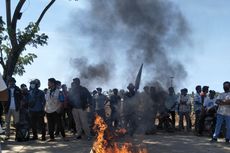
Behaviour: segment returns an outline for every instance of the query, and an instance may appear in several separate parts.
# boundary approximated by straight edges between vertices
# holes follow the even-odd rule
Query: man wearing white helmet
[[[46,100],[45,99],[45,95],[43,91],[39,89],[40,85],[40,80],[36,79],[30,82],[29,100],[28,104],[29,108],[29,110],[31,121],[32,134],[33,134],[32,140],[34,140],[38,139],[38,135],[37,132],[39,125],[41,126],[42,134],[42,140],[43,142],[46,138],[45,137],[46,130],[45,132],[44,114],[45,115],[44,109]],[[35,122],[32,121],[37,121]]]

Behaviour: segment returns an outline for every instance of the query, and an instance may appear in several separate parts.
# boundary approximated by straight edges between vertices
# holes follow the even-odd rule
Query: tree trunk
[[[3,75],[3,79],[6,80],[11,77],[12,77],[12,76],[14,72],[15,66],[16,68],[17,61],[19,57],[21,52],[23,51],[21,50],[24,50],[19,47],[15,47],[11,49],[13,50],[11,51],[15,54],[11,54],[8,58],[7,63],[6,61],[6,65]]]

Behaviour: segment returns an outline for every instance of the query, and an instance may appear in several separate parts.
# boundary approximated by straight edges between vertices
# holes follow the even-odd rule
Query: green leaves
[[[48,36],[45,33],[39,34],[38,33],[40,29],[39,28],[36,24],[31,22],[24,30],[25,31],[20,31],[18,28],[17,37],[19,45],[21,43],[25,43],[29,45],[31,45],[36,48],[39,46],[37,45],[44,46],[42,45],[47,45]]]
[[[31,22],[24,30],[17,29],[16,37],[17,41],[17,48],[12,48],[12,43],[11,45],[9,34],[10,30],[7,31],[5,26],[6,26],[4,22],[0,16],[0,49],[2,53],[2,58],[3,62],[1,62],[1,64],[4,68],[6,62],[10,59],[8,58],[13,58],[14,55],[18,53],[20,55],[17,61],[14,71],[13,75],[17,74],[21,76],[25,73],[25,66],[27,65],[31,65],[34,61],[35,58],[37,58],[37,55],[32,53],[28,53],[27,55],[23,56],[23,53],[26,49],[26,45],[28,45],[37,48],[38,46],[42,46],[47,45],[48,36],[44,33],[39,34],[39,28],[36,24]],[[22,50],[17,50],[19,49],[22,45]]]
[[[3,20],[2,21],[2,16],[0,16],[0,33],[1,33],[5,30],[4,27],[5,24]]]
[[[34,61],[35,58],[37,58],[37,55],[32,53],[28,53],[28,54],[24,56],[20,56],[18,59],[15,69],[14,74],[17,74],[21,76],[23,75],[24,72],[25,74],[25,67],[23,66],[27,65],[31,65]]]
[[[6,37],[4,36],[5,26],[4,28],[5,24],[6,23],[2,20],[2,16],[0,16],[0,46],[2,42],[2,41],[6,39]]]

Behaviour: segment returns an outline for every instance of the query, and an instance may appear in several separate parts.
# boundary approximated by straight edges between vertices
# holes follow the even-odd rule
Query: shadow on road
[[[225,144],[223,139],[216,143],[209,143],[210,138],[204,137],[199,137],[195,136],[190,133],[157,133],[159,134],[146,136],[147,135],[136,135],[133,137],[125,137],[120,139],[118,143],[131,142],[136,146],[140,145],[146,147],[149,153],[208,153],[230,153],[230,144]],[[44,153],[89,153],[92,146],[92,141],[82,140],[74,140],[73,137],[69,137],[69,141],[65,141],[59,138],[54,142],[44,142],[38,141],[18,142],[12,141],[14,140],[7,141],[2,144],[2,152],[5,153],[37,153],[35,152]]]

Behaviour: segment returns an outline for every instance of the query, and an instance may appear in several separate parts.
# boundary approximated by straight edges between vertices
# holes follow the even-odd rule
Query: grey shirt
[[[107,99],[105,95],[101,94],[100,95],[96,95],[95,98],[95,110],[99,110],[104,109],[104,107],[106,100]]]

